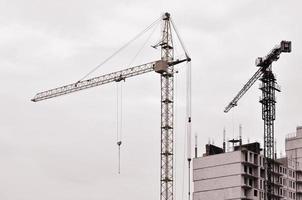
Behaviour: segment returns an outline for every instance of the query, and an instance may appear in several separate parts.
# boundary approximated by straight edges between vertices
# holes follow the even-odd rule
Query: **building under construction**
[[[241,199],[258,200],[266,199],[265,188],[265,182],[267,174],[265,166],[265,159],[259,143],[255,142],[256,143],[241,144],[241,139],[237,141],[233,140],[230,142],[239,142],[229,151],[225,149],[225,143],[222,148],[211,144],[206,144],[206,152],[200,157],[193,158],[193,177],[194,187],[193,200],[213,199],[217,200],[236,199]],[[287,137],[285,141],[286,147],[286,157],[274,159],[272,167],[272,199],[277,200],[287,200],[291,199],[298,200],[302,200],[302,127],[297,127],[296,133]]]

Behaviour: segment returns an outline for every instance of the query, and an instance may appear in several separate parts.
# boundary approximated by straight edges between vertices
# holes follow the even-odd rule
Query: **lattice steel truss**
[[[276,101],[275,96],[275,91],[280,91],[279,87],[276,83],[275,75],[272,72],[271,67],[267,67],[269,68],[264,69],[263,75],[260,79],[262,83],[260,88],[262,92],[262,96],[260,102],[262,105],[262,118],[264,122],[264,150],[265,164],[267,172],[266,185],[265,183],[267,199],[269,200],[273,199],[274,192],[273,185],[274,181],[274,177],[272,173],[274,162],[274,154],[275,156],[274,147],[274,121],[276,117],[275,106]]]
[[[75,92],[94,87],[98,86],[112,82],[116,82],[135,76],[149,72],[154,71],[155,65],[155,64],[160,61],[156,61],[152,62],[137,66],[111,73],[100,76],[70,84],[52,89],[38,93],[36,94],[32,100],[33,101],[35,102],[52,98],[64,95]]]
[[[168,67],[167,71],[161,74],[161,173],[160,177],[161,183],[160,200],[174,200],[173,187],[174,182],[173,173],[173,162],[174,126],[174,117],[173,113],[174,109],[174,65]],[[172,38],[170,17],[170,13],[165,13],[163,18],[164,22],[162,39],[161,48],[161,58],[163,61],[172,62],[174,58],[174,52]]]

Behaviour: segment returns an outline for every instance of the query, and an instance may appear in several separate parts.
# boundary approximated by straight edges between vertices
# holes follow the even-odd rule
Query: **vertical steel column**
[[[265,163],[267,172],[266,181],[265,188],[266,186],[267,195],[266,193],[267,200],[272,200],[274,193],[273,182],[274,184],[274,179],[272,171],[274,167],[274,131],[275,109],[275,105],[276,101],[275,96],[275,91],[281,91],[276,83],[275,75],[272,73],[271,66],[268,67],[263,69],[263,74],[261,78],[262,83],[260,88],[262,91],[262,96],[260,102],[262,105],[262,118],[264,122],[264,151]]]
[[[161,185],[160,200],[174,200],[173,187],[173,144],[174,140],[173,127],[174,116],[173,115],[174,107],[173,109],[174,85],[173,75],[174,73],[174,66],[169,66],[166,72],[161,74]],[[173,61],[174,55],[172,36],[171,32],[170,13],[165,13],[163,17],[164,24],[163,29],[162,41],[160,45],[161,47],[161,60],[170,62]]]

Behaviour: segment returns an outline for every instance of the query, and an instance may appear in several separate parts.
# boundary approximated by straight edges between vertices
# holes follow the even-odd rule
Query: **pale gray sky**
[[[254,64],[255,57],[264,55],[282,40],[292,40],[292,53],[281,55],[280,60],[273,65],[273,69],[282,88],[282,92],[278,94],[276,132],[279,150],[283,150],[284,137],[287,133],[294,132],[297,125],[302,125],[301,89],[302,83],[301,75],[302,41],[301,8],[302,4],[300,0],[286,1],[223,0],[205,1],[130,1],[98,1],[94,0],[78,1],[64,0],[42,1],[0,0],[0,92],[1,98],[0,111],[0,200],[93,200],[140,199],[153,200],[159,198],[160,102],[159,74],[151,73],[127,80],[124,86],[124,120],[122,154],[122,174],[117,176],[116,115],[116,83],[110,84],[86,91],[34,104],[28,100],[37,92],[77,81],[82,76],[156,19],[165,11],[170,12],[192,58],[193,76],[193,133],[198,133],[200,147],[205,145],[210,137],[215,140],[215,144],[221,144],[223,127],[226,127],[228,137],[237,136],[239,123],[243,124],[243,134],[246,140],[263,142],[263,123],[261,119],[261,106],[258,101],[261,94],[257,84],[239,101],[239,106],[227,115],[222,110],[257,69]],[[176,129],[177,199],[180,200],[183,192],[183,173],[185,117],[185,64],[178,67],[176,110],[177,118]],[[145,40],[143,38],[91,76],[95,76],[127,67],[131,59]],[[159,52],[146,46],[134,64],[139,64],[159,59]],[[147,45],[156,44],[160,34],[157,30]],[[183,54],[178,47],[177,55]]]

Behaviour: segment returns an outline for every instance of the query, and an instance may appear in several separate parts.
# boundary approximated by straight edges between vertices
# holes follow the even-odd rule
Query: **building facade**
[[[290,164],[292,165],[295,170],[295,178],[296,186],[295,184],[296,199],[298,200],[302,200],[302,163],[302,126],[298,126],[296,132],[296,133],[288,135],[288,136],[285,141],[285,145],[286,155],[288,159]]]
[[[259,143],[251,143],[242,145],[235,146],[232,151],[227,152],[222,148],[209,144],[206,145],[206,151],[202,157],[197,157],[193,159],[193,179],[194,185],[193,200],[234,200],[238,199],[247,200],[265,200],[265,180],[266,172],[264,166],[264,160]],[[292,135],[286,139],[286,157],[275,159],[272,168],[272,180],[273,200],[302,200],[302,166],[298,164],[302,162],[302,127],[298,127],[296,134]]]
[[[261,196],[264,196],[263,192],[264,186],[264,174],[263,156],[260,155],[260,147],[259,143],[251,143],[253,144],[243,145],[230,152],[219,152],[212,149],[220,148],[213,145],[206,145],[207,152],[201,157],[193,159],[193,175],[194,187],[193,200],[201,200],[205,199],[209,200],[230,199],[261,199]]]

